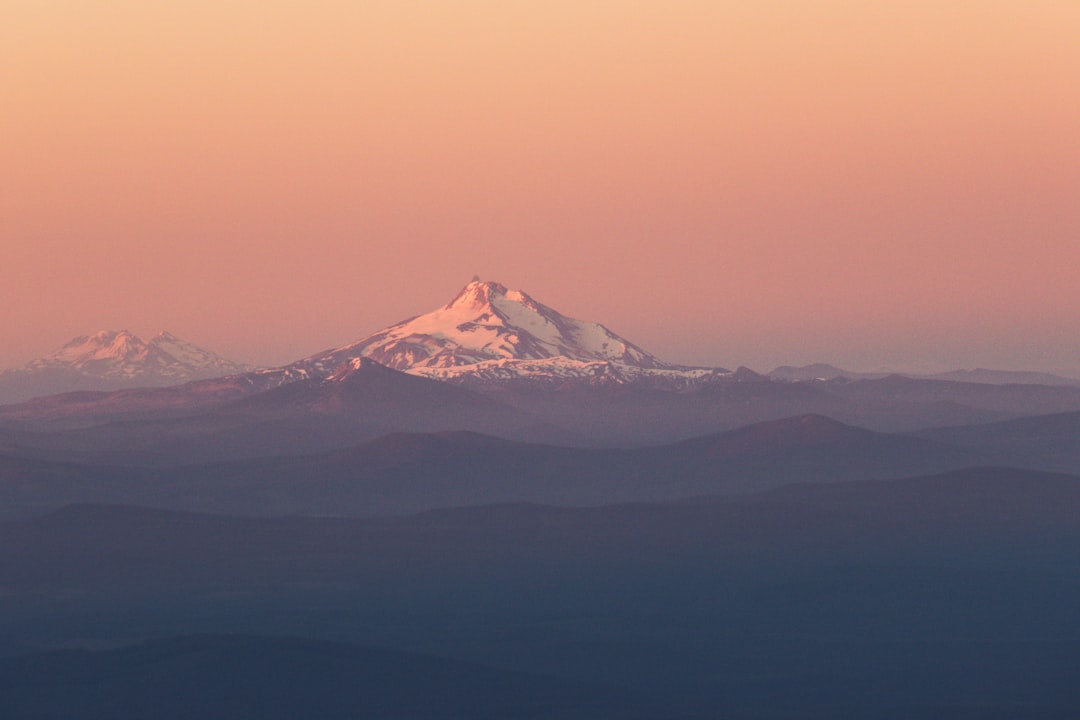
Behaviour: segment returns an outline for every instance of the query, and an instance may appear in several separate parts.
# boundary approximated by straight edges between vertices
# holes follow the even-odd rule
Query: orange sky
[[[448,300],[474,273],[524,290],[567,314],[601,322],[668,360],[767,369],[777,364],[828,361],[855,368],[983,366],[1080,370],[1080,3],[1073,0],[766,0],[670,2],[481,0],[336,2],[107,0],[12,0],[0,12],[0,367],[18,364],[101,327],[151,334],[162,328],[240,360],[276,364],[350,341]]]

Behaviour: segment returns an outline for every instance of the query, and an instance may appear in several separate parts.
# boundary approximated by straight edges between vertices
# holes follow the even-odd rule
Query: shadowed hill
[[[1065,472],[1080,473],[1080,412],[1070,412],[1028,417],[1004,422],[981,425],[950,427],[921,432],[918,436],[976,452],[994,462]]]

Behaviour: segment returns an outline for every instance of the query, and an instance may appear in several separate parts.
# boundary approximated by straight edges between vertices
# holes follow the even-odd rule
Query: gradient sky
[[[163,328],[228,356],[261,364],[281,363],[353,340],[447,301],[475,274],[521,289],[569,315],[599,321],[669,361],[767,368],[823,360],[855,369],[997,367],[1080,370],[1080,2],[1040,0],[714,0],[631,3],[620,0],[498,0],[287,2],[271,0],[6,0],[0,14],[0,367],[17,365],[97,328],[126,328],[147,336]]]

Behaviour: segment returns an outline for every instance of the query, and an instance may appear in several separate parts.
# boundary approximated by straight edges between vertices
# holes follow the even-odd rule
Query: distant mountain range
[[[779,367],[764,376],[743,368],[734,372],[722,367],[693,367],[668,363],[599,324],[574,319],[498,282],[472,280],[448,304],[337,348],[320,352],[282,367],[253,373],[251,368],[163,332],[146,342],[127,331],[103,331],[74,339],[55,352],[19,368],[0,371],[0,405],[72,391],[101,391],[178,385],[195,381],[243,375],[234,385],[263,390],[297,381],[332,381],[344,379],[366,359],[409,374],[471,387],[483,391],[578,387],[631,386],[644,389],[681,391],[708,385],[750,381],[813,382],[886,379],[891,374],[855,372],[824,364]],[[1080,381],[1046,373],[977,369],[927,375],[904,375],[916,379],[999,385],[1018,384],[1080,387]]]
[[[594,385],[638,383],[675,388],[726,378],[733,373],[723,368],[694,368],[666,363],[599,324],[572,319],[520,292],[494,282],[473,280],[445,306],[397,324],[362,339],[260,374],[245,384],[262,388],[302,380],[342,380],[365,360],[414,375],[466,385],[485,386],[515,383],[550,385],[568,382]],[[147,342],[126,331],[103,331],[74,339],[55,353],[20,368],[0,372],[0,404],[20,402],[31,398],[76,391],[100,391],[173,385],[251,372],[251,368],[224,358],[164,332]]]
[[[879,379],[895,375],[899,375],[910,378],[999,385],[1014,384],[1041,385],[1063,385],[1076,386],[1080,385],[1080,379],[1066,377],[1049,373],[1025,371],[995,370],[982,368],[957,370],[938,373],[859,372],[846,370],[823,362],[802,366],[779,366],[767,375],[772,379],[790,382],[825,381],[843,378],[848,379]]]
[[[250,367],[227,359],[164,331],[146,341],[125,330],[98,332],[92,335],[77,337],[49,355],[32,361],[23,367],[0,372],[0,403],[17,402],[35,397],[75,391],[103,391],[123,388],[172,385],[249,371]]]

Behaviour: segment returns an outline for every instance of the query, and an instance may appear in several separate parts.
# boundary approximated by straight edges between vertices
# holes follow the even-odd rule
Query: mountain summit
[[[717,370],[681,368],[664,362],[600,324],[573,319],[541,303],[522,291],[510,289],[500,283],[473,279],[445,306],[406,320],[346,346],[311,357],[305,362],[324,372],[366,357],[394,369],[444,380],[466,382],[478,380],[589,378],[621,381],[646,375],[676,376],[713,374]]]
[[[126,330],[115,331],[104,330],[92,335],[77,337],[52,354],[29,363],[25,369],[30,371],[71,370],[87,376],[101,378],[146,379],[181,382],[208,377],[215,377],[247,370],[245,366],[225,359],[208,350],[182,340],[164,330],[147,342]]]
[[[55,352],[32,361],[21,368],[0,372],[0,402],[15,402],[36,396],[81,390],[110,390],[141,386],[162,386],[244,372],[249,367],[225,359],[210,351],[180,339],[164,330],[146,342],[127,330],[103,330],[93,334],[74,338]]]

